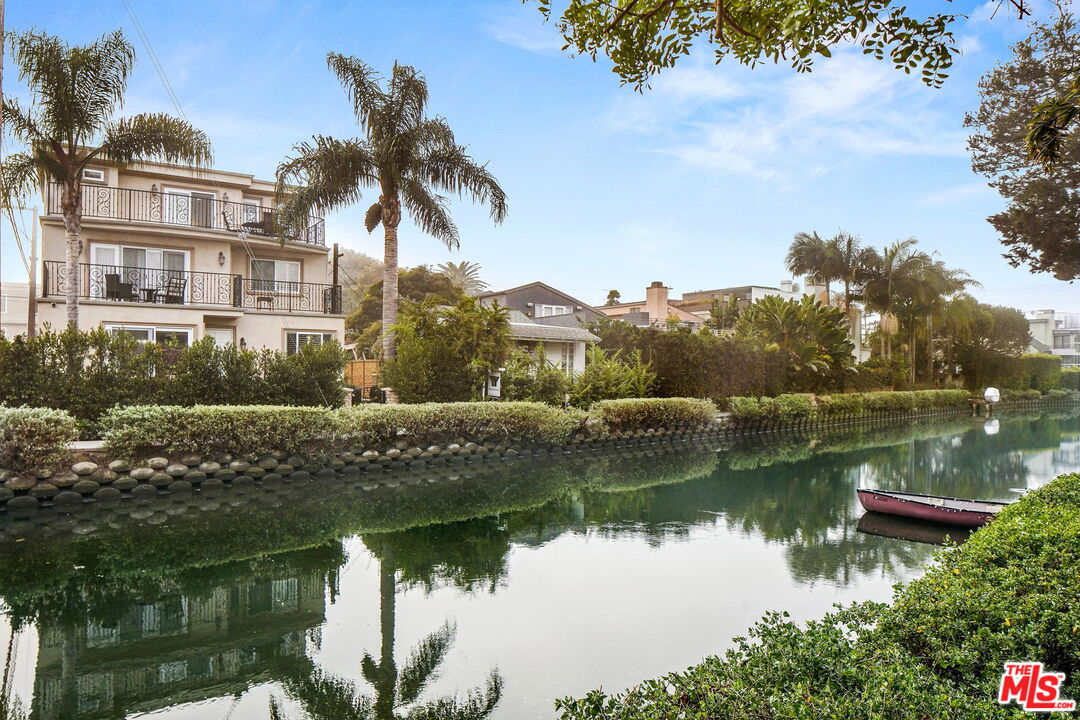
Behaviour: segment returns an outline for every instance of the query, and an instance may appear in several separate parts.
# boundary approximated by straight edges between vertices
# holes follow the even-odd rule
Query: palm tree
[[[859,237],[841,230],[836,236],[826,241],[826,253],[837,280],[844,284],[843,303],[845,311],[850,312],[853,302],[860,298],[863,285],[872,275],[876,254],[872,249],[862,247]]]
[[[1047,167],[1051,167],[1059,161],[1070,128],[1080,116],[1080,74],[1075,74],[1061,93],[1044,101],[1035,107],[1028,124],[1028,133],[1025,140],[1029,158]]]
[[[10,206],[19,202],[47,181],[60,186],[60,208],[65,227],[66,251],[66,305],[68,324],[77,328],[79,313],[79,262],[83,247],[81,236],[81,178],[83,169],[91,162],[107,162],[122,166],[141,161],[158,161],[202,167],[211,161],[211,147],[206,135],[183,120],[164,114],[142,114],[117,119],[113,117],[122,104],[135,58],[134,49],[119,30],[102,36],[89,45],[70,46],[57,37],[33,31],[10,35],[14,59],[19,68],[20,79],[26,82],[34,101],[27,108],[11,97],[3,100],[3,122],[15,137],[29,149],[7,157],[2,168],[3,201]]]
[[[806,275],[813,284],[826,286],[826,305],[831,302],[831,281],[839,279],[838,263],[832,243],[820,237],[817,232],[810,233],[800,232],[795,235],[785,260],[787,269],[794,275]]]
[[[437,193],[470,194],[474,201],[488,204],[492,219],[499,224],[507,213],[506,195],[485,165],[477,164],[456,141],[453,132],[443,117],[426,118],[428,91],[426,80],[412,67],[395,63],[387,83],[360,59],[331,52],[326,61],[349,96],[357,121],[366,136],[341,140],[322,135],[294,146],[295,156],[286,158],[277,169],[277,195],[282,204],[282,222],[288,227],[301,228],[312,211],[322,213],[359,202],[363,189],[378,188],[380,198],[366,211],[365,226],[370,233],[381,223],[384,230],[384,256],[382,321],[384,360],[394,359],[393,329],[398,315],[398,232],[403,206],[417,226],[452,249],[460,246],[459,232],[449,213],[446,197]]]
[[[459,289],[466,295],[471,297],[483,292],[489,285],[479,278],[481,267],[478,263],[463,261],[458,263],[450,262],[443,263],[438,266],[439,272],[450,280],[453,285]]]
[[[891,356],[891,330],[885,326],[894,318],[894,287],[898,280],[916,263],[914,247],[918,242],[914,237],[903,240],[898,240],[883,250],[880,255],[876,253],[867,257],[868,275],[864,291],[868,307],[880,314],[879,331],[882,357],[887,358]]]

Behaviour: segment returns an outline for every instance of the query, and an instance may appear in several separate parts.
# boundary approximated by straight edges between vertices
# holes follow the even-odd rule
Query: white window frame
[[[106,172],[104,169],[94,168],[83,168],[81,175],[81,181],[100,184],[106,183]]]
[[[167,218],[166,222],[173,224],[185,224],[194,228],[215,229],[219,227],[220,220],[215,215],[217,211],[216,203],[218,198],[216,191],[164,186],[162,190],[163,198],[163,217]],[[211,201],[211,206],[208,225],[202,225],[195,222],[193,207],[193,199],[198,196]],[[187,198],[188,221],[184,223],[173,219],[175,211],[169,201],[169,195],[176,196],[182,196]]]
[[[285,344],[284,351],[288,354],[294,354],[299,351],[301,347],[312,342],[311,338],[318,337],[319,339],[316,344],[320,346],[335,339],[336,335],[333,331],[317,330],[290,330],[285,332]],[[289,352],[289,336],[296,336],[296,350],[292,353]],[[308,340],[301,342],[302,336],[309,336]]]
[[[252,281],[251,286],[255,293],[279,295],[299,295],[302,281],[302,265],[301,261],[252,257],[249,261],[249,273]],[[274,264],[274,277],[269,279],[258,276],[255,270],[255,262],[270,262]],[[295,276],[296,280],[287,280],[280,278],[278,268],[281,266],[295,266],[296,270]],[[278,288],[278,283],[283,283],[282,287]]]
[[[568,314],[573,314],[574,310],[572,306],[548,304],[537,304],[535,317],[550,317]]]
[[[131,267],[123,264],[123,258],[124,250],[141,250],[151,252],[157,252],[161,254],[162,266],[164,263],[164,252],[181,254],[183,258],[183,266],[181,272],[187,273],[191,272],[191,251],[168,248],[164,248],[91,242],[90,247],[90,257],[91,265],[102,265],[119,268]],[[99,299],[105,297],[104,277],[98,284],[90,283],[90,297]],[[116,263],[97,262],[96,254],[97,250],[110,250],[114,252]],[[185,283],[184,290],[184,299],[186,304],[190,290],[189,283]],[[148,271],[166,272],[165,267],[143,268]]]
[[[235,329],[231,327],[207,327],[204,331],[203,335],[214,339],[215,344],[218,344],[218,340],[213,333],[219,332],[220,333],[229,333],[229,337],[227,345],[231,345],[235,344]]]
[[[189,327],[161,326],[126,323],[105,323],[103,326],[105,330],[111,333],[121,332],[127,330],[131,330],[148,331],[148,340],[138,342],[157,342],[157,334],[159,331],[166,332],[181,333],[187,335],[187,345],[184,347],[190,347],[193,341],[193,329]]]
[[[565,372],[572,373],[575,371],[576,350],[576,343],[573,341],[565,341],[562,343],[560,364]]]

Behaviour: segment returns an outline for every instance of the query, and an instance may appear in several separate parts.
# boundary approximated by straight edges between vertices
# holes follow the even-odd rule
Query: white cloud
[[[944,188],[929,194],[920,199],[920,205],[949,205],[975,198],[995,196],[995,191],[984,182],[975,182]]]
[[[545,54],[559,53],[565,42],[551,23],[540,22],[539,12],[532,6],[511,9],[492,10],[488,13],[489,19],[483,26],[485,32],[499,42],[530,52]]]

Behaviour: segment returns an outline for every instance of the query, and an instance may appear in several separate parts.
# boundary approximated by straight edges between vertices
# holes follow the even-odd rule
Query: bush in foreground
[[[67,445],[77,439],[76,420],[65,411],[52,409],[23,407],[11,408],[0,406],[0,467],[22,473],[37,469],[57,470],[71,458]]]
[[[581,698],[555,701],[563,720],[644,720],[769,718],[779,720],[808,718],[898,720],[921,718],[964,720],[1026,716],[1014,706],[999,707],[994,698],[1004,662],[1016,660],[1042,661],[1048,669],[1068,674],[1062,696],[1076,699],[1080,685],[1080,572],[1080,475],[1064,476],[1022,498],[962,546],[945,550],[924,577],[896,589],[893,606],[862,602],[800,627],[776,613],[768,615],[721,657],[711,657],[686,671],[647,681],[624,693],[609,695],[598,689]]]
[[[711,401],[693,398],[641,398],[637,399],[604,400],[593,404],[589,411],[590,420],[609,432],[619,432],[678,427],[702,427],[716,421],[716,407]]]

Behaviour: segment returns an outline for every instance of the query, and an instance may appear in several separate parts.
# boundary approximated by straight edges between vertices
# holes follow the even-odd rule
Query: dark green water
[[[888,534],[940,540],[933,528],[864,521],[853,490],[859,485],[1007,500],[1062,473],[1080,470],[1080,417],[1048,415],[846,430],[784,439],[738,441],[732,446],[608,456],[530,465],[465,467],[367,492],[340,481],[86,510],[78,516],[18,522],[0,518],[0,596],[6,612],[0,631],[8,644],[10,691],[32,718],[267,718],[272,697],[289,717],[302,718],[305,704],[320,718],[400,718],[425,705],[440,708],[432,717],[461,718],[470,703],[492,706],[491,718],[550,718],[553,699],[600,686],[613,690],[690,664],[725,648],[767,609],[788,609],[797,620],[820,616],[835,602],[889,598],[892,584],[915,576],[937,547]]]

